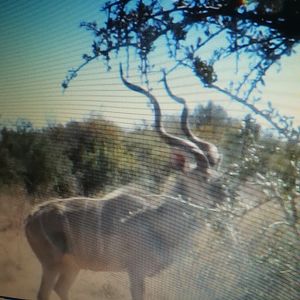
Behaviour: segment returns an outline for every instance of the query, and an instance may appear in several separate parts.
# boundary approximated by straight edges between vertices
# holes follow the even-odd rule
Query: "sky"
[[[81,21],[101,21],[100,8],[104,1],[59,0],[0,0],[0,29],[1,33],[0,56],[0,125],[4,125],[14,121],[18,118],[28,119],[37,127],[41,127],[50,122],[64,123],[73,120],[80,120],[89,116],[100,114],[128,130],[143,120],[151,122],[152,118],[151,110],[146,99],[128,90],[122,85],[117,68],[113,68],[111,72],[107,72],[101,61],[95,61],[82,70],[78,77],[72,81],[68,89],[64,93],[61,87],[62,82],[69,69],[76,67],[82,62],[81,57],[83,53],[89,53],[92,38],[91,34],[79,27]],[[300,126],[300,52],[299,46],[295,55],[282,59],[282,70],[278,73],[274,67],[266,77],[266,86],[263,92],[263,98],[271,101],[281,114],[294,117],[295,126]],[[208,100],[212,100],[224,106],[228,111],[230,115],[241,117],[249,112],[245,108],[222,95],[213,92],[200,86],[198,81],[189,74],[182,71],[174,75],[169,82],[174,92],[186,98],[191,108],[199,104],[205,104]],[[172,102],[165,94],[161,84],[156,83],[154,78],[153,93],[161,98],[161,105],[164,112],[178,114],[181,107]],[[231,72],[235,66],[231,63],[222,67],[223,80],[230,80]],[[154,58],[156,65],[162,65],[166,62],[158,53]],[[140,79],[134,76],[129,80],[138,83]]]

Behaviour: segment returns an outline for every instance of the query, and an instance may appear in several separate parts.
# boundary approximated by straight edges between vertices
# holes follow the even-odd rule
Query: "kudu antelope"
[[[193,142],[201,149],[202,149],[207,158],[209,162],[212,167],[220,165],[221,157],[217,147],[213,144],[203,140],[196,136],[191,130],[189,126],[188,120],[189,114],[189,109],[187,104],[184,98],[180,97],[177,96],[172,93],[166,79],[166,73],[163,69],[163,80],[165,88],[169,96],[175,101],[183,105],[183,110],[181,116],[181,128],[186,137]]]
[[[175,173],[169,178],[163,193],[154,197],[161,197],[161,203],[151,206],[147,200],[150,196],[134,188],[124,187],[100,199],[84,198],[75,198],[51,200],[37,206],[27,218],[25,228],[28,242],[42,265],[42,277],[37,299],[42,300],[48,300],[53,289],[62,300],[68,299],[68,292],[77,275],[82,268],[97,271],[127,272],[129,276],[132,300],[144,300],[144,284],[146,276],[154,276],[171,264],[176,254],[176,250],[185,244],[197,227],[198,219],[193,211],[198,202],[204,207],[210,196],[206,191],[210,184],[209,178],[209,162],[199,147],[190,141],[182,139],[167,133],[161,122],[161,113],[158,101],[151,93],[127,81],[120,70],[122,81],[128,88],[144,95],[150,100],[154,108],[155,124],[156,131],[167,144],[173,149],[177,148],[172,156],[172,164]],[[191,170],[186,162],[188,153],[194,157],[196,164]]]

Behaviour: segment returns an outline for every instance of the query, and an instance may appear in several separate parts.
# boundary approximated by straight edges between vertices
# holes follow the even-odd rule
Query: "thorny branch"
[[[116,1],[109,1],[103,5],[102,11],[106,14],[106,22],[101,26],[94,22],[82,22],[81,26],[87,30],[93,33],[92,55],[84,54],[82,64],[69,72],[62,84],[64,90],[68,86],[71,80],[89,63],[98,58],[103,58],[109,70],[111,54],[118,54],[122,49],[126,50],[127,63],[129,63],[129,49],[134,49],[140,60],[139,69],[145,76],[152,66],[149,61],[149,54],[155,51],[155,46],[165,36],[165,46],[175,64],[167,73],[173,72],[179,64],[189,66],[197,64],[198,70],[194,70],[197,76],[202,75],[201,80],[206,86],[213,88],[245,106],[254,113],[259,115],[269,122],[279,133],[289,139],[299,139],[299,129],[293,129],[291,119],[280,115],[275,109],[261,110],[248,99],[253,92],[257,90],[258,84],[264,84],[264,78],[269,69],[284,56],[290,55],[300,39],[300,27],[295,25],[299,19],[300,13],[300,1],[285,0],[280,7],[263,5],[258,1],[252,1],[252,6],[242,5],[241,1],[211,1],[177,0],[168,5],[156,0],[147,2],[131,0],[118,0]],[[248,58],[251,67],[244,75],[242,80],[238,83],[234,91],[229,87],[219,88],[216,83],[217,79],[213,64],[220,62],[233,53],[238,53],[238,57]],[[205,47],[216,47],[217,38],[219,44],[209,59],[210,63],[206,63],[201,56],[201,50]],[[192,41],[188,37],[190,31],[196,39]],[[241,90],[248,91],[242,96],[238,96]],[[257,103],[261,99],[257,98],[252,102]]]
[[[282,116],[272,107],[271,103],[268,104],[268,108],[263,110],[259,109],[255,104],[251,103],[246,99],[239,97],[225,89],[222,88],[214,84],[213,83],[210,87],[226,95],[235,101],[250,109],[254,113],[259,116],[263,118],[281,135],[288,139],[296,142],[300,140],[300,128],[297,129],[293,128],[292,118],[287,116]]]

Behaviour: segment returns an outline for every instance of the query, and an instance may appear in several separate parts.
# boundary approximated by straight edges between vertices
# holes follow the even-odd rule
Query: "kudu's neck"
[[[162,202],[157,209],[145,213],[144,218],[148,219],[151,224],[151,227],[157,234],[163,242],[165,249],[170,249],[184,246],[185,244],[184,240],[188,239],[193,232],[199,228],[198,223],[197,211],[195,211],[195,207],[189,204],[189,200],[193,201],[191,192],[185,181],[184,174],[175,175],[169,178],[165,186],[165,190],[162,196],[163,197]]]
[[[195,169],[195,170],[185,173],[178,171],[174,175],[170,176],[165,185],[164,189],[164,193],[166,196],[166,202],[172,201],[173,198],[180,198],[185,201],[189,201],[196,202],[199,197],[197,193],[197,188],[202,185],[203,186],[207,184],[207,182],[205,174],[201,175],[202,174]]]

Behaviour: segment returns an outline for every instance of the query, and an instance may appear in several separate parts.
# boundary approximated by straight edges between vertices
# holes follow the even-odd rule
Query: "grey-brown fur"
[[[131,295],[133,300],[144,300],[144,288],[145,277],[155,275],[171,264],[177,252],[200,226],[195,209],[195,205],[209,207],[219,200],[219,195],[213,195],[209,191],[215,188],[209,178],[209,164],[201,149],[189,141],[183,140],[166,133],[162,127],[158,102],[151,94],[127,82],[121,72],[121,78],[126,86],[149,97],[155,107],[156,129],[160,135],[173,149],[176,145],[174,160],[181,159],[173,164],[176,168],[173,175],[168,179],[162,194],[147,195],[137,187],[124,187],[100,199],[84,198],[72,198],[49,201],[36,207],[28,217],[26,221],[25,228],[27,239],[42,266],[42,278],[38,295],[38,300],[48,300],[53,289],[62,300],[67,300],[69,290],[81,268],[97,271],[125,271],[129,275]],[[188,154],[194,156],[196,163],[196,167],[190,169],[187,159]]]
[[[49,288],[41,288],[38,296],[39,300],[49,299],[49,295],[53,285],[55,290],[62,299],[68,299],[69,280],[74,279],[80,269],[88,269],[96,271],[127,271],[132,279],[132,296],[134,300],[142,299],[145,277],[155,275],[171,263],[176,253],[176,248],[181,247],[199,225],[194,215],[194,208],[183,200],[188,200],[194,203],[204,194],[207,183],[197,169],[188,174],[178,174],[170,179],[169,190],[164,193],[160,205],[154,206],[139,201],[137,197],[129,195],[125,189],[119,194],[102,199],[76,198],[49,201],[35,208],[33,212],[28,216],[25,227],[28,240],[32,248],[42,265],[44,276],[43,280],[49,283]],[[207,201],[203,196],[201,205],[208,205]],[[177,193],[182,186],[186,187],[181,194]]]

